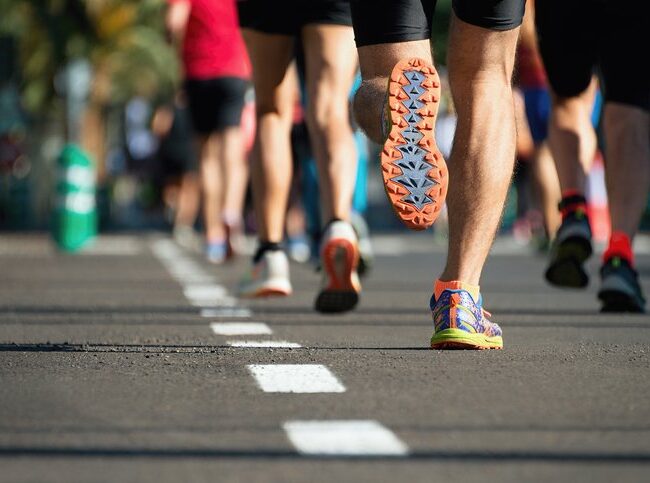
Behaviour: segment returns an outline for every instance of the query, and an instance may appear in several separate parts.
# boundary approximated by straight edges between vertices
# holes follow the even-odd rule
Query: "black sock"
[[[253,258],[253,263],[259,262],[266,251],[274,251],[281,250],[281,246],[280,243],[261,240]]]

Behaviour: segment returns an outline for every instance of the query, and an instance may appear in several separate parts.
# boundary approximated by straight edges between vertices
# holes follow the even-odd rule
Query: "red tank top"
[[[191,9],[183,42],[183,61],[186,79],[205,79],[219,77],[232,77],[249,78],[251,70],[249,58],[240,32],[235,0],[190,0]]]

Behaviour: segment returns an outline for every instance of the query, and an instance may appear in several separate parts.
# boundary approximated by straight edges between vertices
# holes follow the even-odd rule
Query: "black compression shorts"
[[[594,72],[600,71],[605,101],[622,103],[650,110],[650,77],[644,59],[643,52],[647,52],[650,13],[647,1],[629,0],[586,0],[582,1],[550,0],[538,0],[536,4],[536,20],[540,49],[551,87],[556,94],[562,97],[574,97],[583,92],[588,86]]]
[[[357,47],[387,43],[394,43],[431,39],[431,26],[436,0],[351,0],[353,23]],[[525,0],[452,0],[453,11],[459,19],[472,25],[492,30],[502,31],[514,29],[521,24],[524,12]]]
[[[299,34],[302,28],[306,25],[315,24],[352,26],[349,0],[238,0],[240,26],[242,27],[265,33],[295,36]]]
[[[187,96],[189,109],[194,130],[201,134],[207,134],[240,125],[245,95],[248,84],[247,80],[235,77],[220,77],[209,79],[190,79],[185,82],[185,91]]]

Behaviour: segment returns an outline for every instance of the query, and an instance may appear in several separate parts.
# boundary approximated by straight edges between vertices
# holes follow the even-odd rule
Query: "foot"
[[[202,243],[201,238],[198,233],[194,230],[192,226],[186,225],[176,225],[173,230],[173,239],[178,245],[187,250],[196,253],[200,253],[201,251]]]
[[[408,227],[415,230],[424,230],[433,224],[443,206],[447,190],[448,176],[446,164],[435,143],[434,128],[440,94],[440,82],[434,67],[422,59],[414,58],[398,62],[392,71],[388,86],[387,115],[388,135],[381,154],[381,162],[385,191],[394,210],[400,220]]]
[[[280,296],[289,296],[292,292],[292,287],[289,278],[289,265],[287,257],[282,250],[267,250],[261,256],[258,261],[253,263],[250,273],[245,278],[240,284],[238,288],[238,296],[252,298],[257,297]]]
[[[565,217],[558,231],[551,248],[550,262],[545,274],[546,279],[550,284],[563,287],[582,288],[587,287],[589,279],[583,265],[592,254],[591,231],[587,215],[581,210],[576,210]]]
[[[490,314],[483,309],[481,297],[476,303],[468,291],[457,288],[457,290],[443,290],[437,301],[433,295],[430,304],[434,325],[434,331],[431,341],[431,349],[470,349],[474,350],[491,349],[503,349],[502,331],[497,324],[489,321]]]
[[[229,258],[228,247],[227,243],[224,241],[218,241],[216,242],[210,242],[206,243],[205,250],[205,254],[206,258],[210,263],[215,264],[222,264]]]
[[[357,267],[359,259],[359,254],[356,235],[350,223],[342,221],[333,221],[326,229],[322,239],[321,260],[323,275],[322,288],[315,301],[315,309],[320,312],[327,313],[334,313],[348,311],[355,307],[358,302],[361,287],[357,271]]]
[[[601,312],[626,312],[641,313],[645,312],[645,305],[646,301],[643,295],[638,279],[638,274],[625,259],[618,257],[612,257],[605,262],[601,268],[600,274],[602,282],[598,297],[602,302]]]

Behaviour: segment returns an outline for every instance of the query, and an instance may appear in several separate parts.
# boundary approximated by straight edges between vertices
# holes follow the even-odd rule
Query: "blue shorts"
[[[548,124],[551,108],[551,102],[549,93],[546,88],[522,88],[524,97],[526,114],[532,137],[535,144],[539,144],[547,138],[548,134]]]

